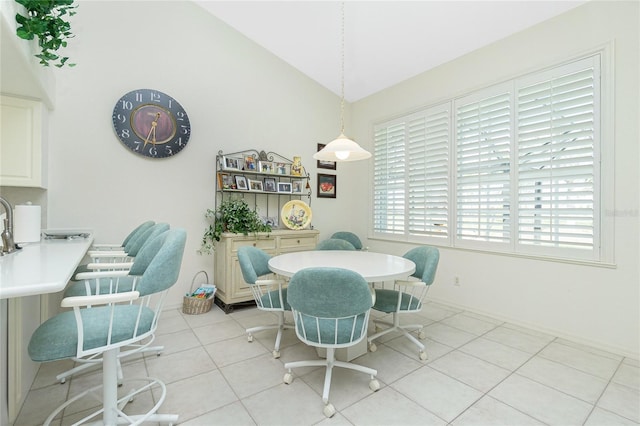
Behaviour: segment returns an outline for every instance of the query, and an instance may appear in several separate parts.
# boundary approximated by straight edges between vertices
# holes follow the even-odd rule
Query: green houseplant
[[[251,209],[244,199],[240,198],[233,198],[224,201],[214,210],[208,208],[204,216],[212,222],[206,230],[203,236],[201,247],[199,251],[202,254],[210,254],[215,248],[215,243],[219,241],[223,232],[238,233],[246,235],[250,233],[265,232],[270,232],[273,228],[263,222],[256,211]]]
[[[67,62],[69,58],[60,56],[56,53],[59,49],[67,46],[67,39],[73,37],[70,24],[65,19],[75,14],[77,6],[73,4],[75,0],[14,0],[26,9],[26,16],[18,13],[15,18],[19,25],[16,30],[17,37],[27,40],[33,40],[37,35],[40,53],[35,55],[40,60],[40,64],[48,67],[50,62],[55,63],[56,68],[66,65],[71,67],[75,65]]]

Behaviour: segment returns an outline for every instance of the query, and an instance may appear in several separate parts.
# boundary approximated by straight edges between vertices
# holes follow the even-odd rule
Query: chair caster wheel
[[[287,373],[284,375],[283,382],[286,384],[291,384],[293,381],[293,376],[291,373]]]
[[[372,352],[376,352],[377,348],[376,344],[372,342],[369,345],[369,351]]]
[[[327,418],[331,418],[336,412],[335,407],[330,403],[324,406],[323,413]]]
[[[280,358],[280,351],[273,350],[275,351],[272,352],[273,358],[278,359],[276,358]]]
[[[247,337],[247,341],[251,343],[254,340],[253,335],[248,335]]]
[[[378,391],[380,388],[380,384],[378,380],[376,379],[372,379],[369,384],[370,389],[374,392]]]
[[[427,359],[427,355],[426,352],[422,351],[421,352],[420,350],[419,355],[420,360],[424,360],[423,361]]]
[[[66,383],[66,378],[64,378],[60,380],[60,384],[62,384]]]
[[[420,330],[419,334],[418,335],[419,339],[424,340],[426,337],[426,333],[425,335],[424,331]]]

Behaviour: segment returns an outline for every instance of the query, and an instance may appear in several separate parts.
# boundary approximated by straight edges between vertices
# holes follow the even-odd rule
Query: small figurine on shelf
[[[291,166],[291,175],[298,176],[302,176],[302,170],[301,157],[299,156],[294,156],[293,158],[293,162]]]

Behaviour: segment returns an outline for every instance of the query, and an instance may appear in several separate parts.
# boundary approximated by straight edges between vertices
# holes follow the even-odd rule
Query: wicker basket
[[[215,288],[212,295],[206,299],[193,297],[187,295],[183,297],[183,308],[182,306],[183,313],[190,315],[196,315],[205,313],[211,310],[214,301],[215,293]],[[192,294],[197,287],[203,284],[195,284],[196,279],[200,274],[204,274],[206,280],[205,285],[209,282],[208,274],[204,271],[199,271],[194,277],[192,281],[190,294]]]

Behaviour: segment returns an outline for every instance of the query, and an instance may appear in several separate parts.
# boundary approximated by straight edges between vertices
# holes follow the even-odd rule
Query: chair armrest
[[[421,286],[426,286],[427,284],[421,281],[403,280],[397,280],[396,279],[395,284],[399,286],[409,287],[414,286],[416,287]]]
[[[78,307],[95,305],[108,304],[132,301],[139,298],[139,291],[127,292],[86,296],[77,296],[64,298],[61,302],[61,307],[69,308],[70,307]]]
[[[129,276],[129,270],[110,270],[108,271],[84,272],[75,275],[76,280],[82,280],[98,278],[108,278],[113,277],[115,278]]]
[[[96,270],[116,270],[129,269],[133,266],[133,262],[122,262],[120,263],[90,263],[86,265],[87,269]]]
[[[116,258],[127,257],[127,253],[123,252],[125,251],[119,250],[121,251],[89,251],[88,250],[87,255],[92,258]]]
[[[255,285],[266,286],[277,285],[281,286],[286,283],[285,282],[284,280],[274,279],[267,279],[263,280],[256,280]]]

